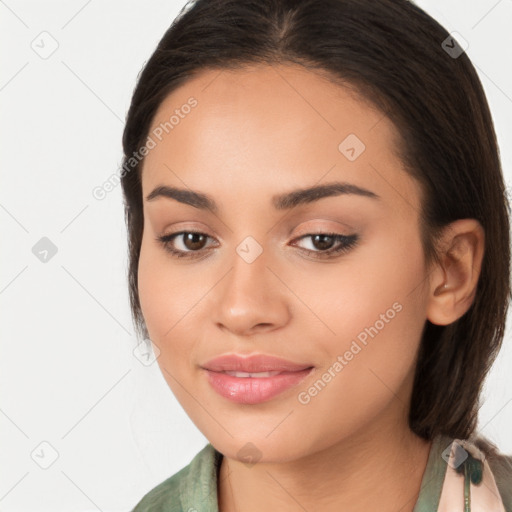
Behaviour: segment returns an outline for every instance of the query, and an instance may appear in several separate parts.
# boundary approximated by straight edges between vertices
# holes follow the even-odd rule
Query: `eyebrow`
[[[272,196],[272,204],[276,210],[287,210],[303,204],[308,204],[319,200],[323,198],[341,195],[357,195],[374,199],[380,199],[380,196],[370,190],[345,182],[334,182],[326,184],[307,188],[298,189],[278,195]],[[161,197],[169,198],[196,208],[218,212],[219,208],[213,198],[207,194],[202,193],[195,191],[168,186],[158,186],[146,197],[146,201],[152,201]]]

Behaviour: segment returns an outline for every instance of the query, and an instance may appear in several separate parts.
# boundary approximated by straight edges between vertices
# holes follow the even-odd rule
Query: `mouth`
[[[247,378],[259,378],[272,377],[280,374],[283,372],[277,371],[255,372],[250,372],[252,373],[240,371],[226,371],[220,372],[234,377]]]
[[[249,356],[243,356],[235,354],[227,354],[209,361],[200,367],[206,372],[207,379],[213,390],[223,397],[233,402],[243,404],[256,404],[265,402],[296,386],[306,378],[315,367],[309,364],[301,364],[275,357],[261,354]]]
[[[230,353],[232,354],[225,354],[210,360],[201,366],[209,371],[224,372],[236,372],[254,374],[269,372],[291,372],[300,371],[313,366],[310,364],[302,364],[274,356],[263,354],[244,355]]]

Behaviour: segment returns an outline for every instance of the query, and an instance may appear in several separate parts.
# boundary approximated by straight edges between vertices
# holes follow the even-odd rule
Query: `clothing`
[[[512,455],[501,454],[493,444],[481,436],[471,440],[457,440],[440,434],[433,439],[426,467],[422,479],[420,492],[413,512],[512,512]],[[147,493],[131,512],[218,512],[217,491],[218,471],[223,457],[209,442],[193,459],[188,465]],[[478,475],[483,479],[480,483],[474,484],[464,476],[472,466],[475,470],[473,477],[478,481]],[[464,487],[465,481],[469,491],[470,503],[464,505]]]

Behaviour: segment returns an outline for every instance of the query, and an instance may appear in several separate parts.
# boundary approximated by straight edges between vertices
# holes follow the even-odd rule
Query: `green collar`
[[[189,469],[185,478],[180,479],[180,494],[182,510],[186,512],[194,509],[198,512],[218,512],[218,496],[217,491],[218,473],[223,456],[209,442],[194,458],[188,467]],[[413,512],[431,512],[437,510],[447,465],[442,456],[443,451],[451,444],[452,438],[440,435],[433,440],[424,474],[422,480],[419,495]]]

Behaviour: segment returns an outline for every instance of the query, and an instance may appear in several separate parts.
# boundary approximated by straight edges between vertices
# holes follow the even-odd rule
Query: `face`
[[[311,71],[291,65],[253,67],[235,71],[204,70],[167,97],[158,110],[149,133],[152,140],[143,168],[144,227],[138,281],[141,307],[152,342],[158,349],[161,373],[189,416],[210,442],[227,457],[253,456],[265,461],[292,460],[338,444],[347,439],[405,426],[417,350],[426,318],[427,291],[424,285],[427,276],[419,229],[420,187],[404,170],[394,150],[397,135],[390,121],[351,90],[333,84]],[[294,363],[295,367],[260,367],[278,374],[230,374],[208,362],[225,354],[243,357],[264,354]],[[170,187],[166,192],[148,197],[158,187]],[[315,192],[300,193],[314,187],[322,187]]]

